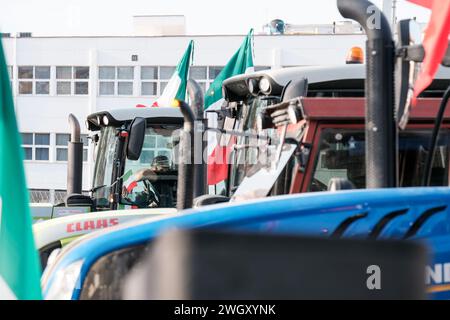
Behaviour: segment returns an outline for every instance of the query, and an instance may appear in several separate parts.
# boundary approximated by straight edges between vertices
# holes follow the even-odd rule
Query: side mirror
[[[130,125],[128,141],[126,155],[127,155],[127,159],[132,160],[138,160],[140,156],[142,149],[145,136],[146,122],[145,118],[136,117]]]

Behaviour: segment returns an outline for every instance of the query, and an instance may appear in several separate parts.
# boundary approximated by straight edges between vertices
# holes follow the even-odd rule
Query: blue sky
[[[186,16],[187,34],[244,34],[252,27],[257,31],[261,31],[262,25],[274,18],[279,18],[288,23],[302,24],[317,23],[330,23],[334,21],[342,20],[336,8],[336,0],[229,0],[223,1],[213,0],[67,0],[0,0],[0,29],[4,32],[30,31],[37,35],[124,35],[132,33],[132,16],[150,14],[182,14]],[[429,19],[429,11],[403,0],[398,0],[398,18],[417,16],[418,20],[424,22]],[[373,0],[375,4],[381,6],[382,0]]]

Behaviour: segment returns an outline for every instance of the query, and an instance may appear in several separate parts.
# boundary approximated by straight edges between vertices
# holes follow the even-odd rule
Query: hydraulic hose
[[[446,90],[441,101],[438,112],[436,117],[428,150],[429,150],[426,160],[425,168],[424,173],[422,180],[422,186],[428,186],[430,185],[432,169],[432,165],[434,161],[434,155],[441,126],[450,95],[450,85]]]

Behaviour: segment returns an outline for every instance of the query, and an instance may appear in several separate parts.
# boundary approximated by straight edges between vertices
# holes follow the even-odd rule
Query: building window
[[[141,95],[144,96],[156,96],[157,94],[157,87],[158,81],[157,83],[158,75],[158,67],[156,66],[142,66],[141,69]]]
[[[10,81],[10,87],[13,88],[13,67],[11,66],[9,66],[7,67]]]
[[[67,161],[68,159],[68,143],[70,140],[70,134],[57,133],[55,142],[56,146],[56,161]],[[87,163],[88,157],[88,136],[82,133],[81,138],[81,139],[83,143],[83,161]]]
[[[144,142],[140,159],[140,163],[147,163],[147,164],[152,162],[155,156],[166,156],[171,162],[171,149],[168,147],[171,143],[171,137],[166,137],[155,135],[150,134],[145,137]]]
[[[160,82],[159,94],[160,96],[163,92],[168,82],[172,76],[176,69],[176,67],[172,66],[161,66],[160,68],[160,72],[159,76]]]
[[[49,159],[50,133],[22,133],[22,146],[24,150],[24,160],[48,161]]]
[[[189,72],[189,76],[190,78],[195,80],[199,84],[203,91],[204,93],[206,90],[207,85],[208,87],[207,67],[205,66],[191,66]]]
[[[211,80],[213,81],[219,74],[222,71],[223,67],[221,66],[209,66],[209,80]]]
[[[57,95],[87,95],[89,92],[89,66],[56,66],[56,83],[57,89],[56,91]]]
[[[133,95],[134,66],[120,66],[116,67],[110,66],[100,66],[99,69],[99,95],[122,95],[129,96]]]
[[[50,66],[18,66],[19,90],[19,94],[26,95],[36,94],[37,95],[48,95],[50,90],[49,91],[50,83]]]

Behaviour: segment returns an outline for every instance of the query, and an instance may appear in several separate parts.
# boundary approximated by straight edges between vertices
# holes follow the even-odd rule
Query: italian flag
[[[133,173],[131,169],[129,169],[125,174],[123,177],[123,184],[129,193],[137,186],[137,182],[135,181]]]
[[[193,53],[194,42],[191,40],[182,58],[178,64],[174,73],[170,79],[164,90],[162,94],[152,105],[152,107],[166,107],[171,106],[174,99],[185,101],[186,89],[188,78],[189,69],[191,62],[191,57]]]
[[[222,85],[223,81],[233,76],[254,71],[252,41],[253,43],[253,29],[251,29],[238,50],[231,58],[208,89],[205,95],[205,111],[216,110],[220,110],[224,100],[222,93]],[[209,131],[208,136],[208,166],[207,171],[208,181],[208,185],[214,185],[228,178],[228,161],[232,146],[235,142],[234,138],[230,139],[225,143],[218,143],[219,139],[226,142],[226,139],[220,139],[216,132]],[[208,127],[213,128],[217,128],[217,115],[214,113],[206,112],[208,120]]]
[[[29,197],[25,177],[23,163],[23,152],[21,146],[21,140],[18,130],[15,115],[9,77],[2,46],[0,42],[0,300],[7,299],[19,299],[36,300],[42,298],[40,284],[40,265],[32,231],[32,221],[29,206]]]
[[[135,181],[135,178],[133,173],[131,169],[130,169],[124,174],[123,179],[123,185],[126,189],[128,193],[131,193],[133,190],[137,185],[137,181]],[[134,205],[131,205],[119,204],[119,208],[120,210],[127,209],[137,209],[138,207]]]

